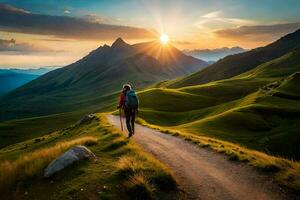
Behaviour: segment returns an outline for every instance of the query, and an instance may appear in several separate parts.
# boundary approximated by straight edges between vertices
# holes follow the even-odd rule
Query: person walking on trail
[[[138,108],[139,103],[138,98],[135,92],[129,84],[125,84],[120,95],[119,104],[117,107],[119,109],[123,109],[125,114],[126,122],[127,129],[129,133],[128,137],[130,137],[134,134],[135,118]]]

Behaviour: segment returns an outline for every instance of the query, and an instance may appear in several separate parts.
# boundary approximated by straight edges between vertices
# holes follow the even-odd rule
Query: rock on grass
[[[79,145],[72,148],[67,151],[62,155],[51,162],[44,171],[44,177],[49,177],[55,173],[62,170],[75,162],[86,159],[96,159],[96,157],[89,149],[84,146],[81,146]]]

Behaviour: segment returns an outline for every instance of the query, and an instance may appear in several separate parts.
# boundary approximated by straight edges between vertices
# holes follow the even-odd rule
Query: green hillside
[[[282,56],[300,46],[300,30],[296,31],[296,32],[289,34],[274,42],[264,47],[257,48],[246,52],[234,55],[228,56],[209,66],[189,76],[184,77],[173,82],[169,84],[169,87],[175,88],[193,85],[206,83],[212,81],[220,80],[233,77],[250,70],[262,64]]]
[[[279,96],[280,97],[284,97],[292,99],[300,99],[299,93],[300,89],[300,84],[299,86],[300,80],[300,72],[296,73],[295,73],[289,77],[287,79],[283,80],[282,84],[279,85],[275,90],[273,95]]]
[[[74,112],[58,114],[51,115],[38,117],[19,119],[15,120],[11,120],[3,122],[0,122],[0,148],[26,140],[45,135],[52,131],[64,128],[70,126],[86,113],[84,112]]]
[[[164,88],[169,82],[161,83],[159,87],[142,91],[139,94],[141,101],[141,107],[140,116],[149,123],[170,128],[176,130],[180,130],[199,135],[209,136],[244,145],[250,148],[255,149],[269,153],[299,160],[300,158],[299,138],[300,124],[300,102],[299,100],[300,90],[299,86],[300,80],[298,71],[300,71],[300,50],[299,48],[279,58],[263,64],[248,72],[233,78],[204,84],[182,87],[175,89]]]
[[[283,77],[283,78],[299,70],[300,60],[300,47],[286,54],[285,55],[278,58],[265,63],[249,71],[238,76],[236,77],[261,78],[278,78]]]
[[[150,44],[156,44],[156,42],[144,43],[139,44],[137,49],[136,45],[129,45],[119,38],[110,46],[105,45],[93,51],[83,58],[72,64],[62,68],[54,70],[17,89],[0,99],[0,121],[54,114],[84,110],[87,112],[93,112],[107,108],[124,83],[131,83],[135,89],[138,89],[152,84],[156,82],[188,74],[206,66],[206,62],[197,59],[183,54],[177,49],[170,45],[167,50],[160,46],[162,45],[150,47],[155,51],[159,51],[162,56],[156,57],[147,54],[141,49],[148,49]],[[169,57],[171,53],[174,57]]]
[[[124,135],[110,125],[108,123],[103,115],[98,114],[96,119],[75,126],[73,125],[63,129],[55,131],[45,135],[31,139],[0,149],[0,199],[8,199],[95,199],[167,199],[180,198],[176,188],[176,182],[174,177],[168,168],[148,154],[144,152],[132,141],[126,139]],[[48,164],[54,159],[73,146],[78,144],[87,146],[97,157],[97,161],[84,161],[75,164],[54,175],[49,180],[42,177],[43,171]]]

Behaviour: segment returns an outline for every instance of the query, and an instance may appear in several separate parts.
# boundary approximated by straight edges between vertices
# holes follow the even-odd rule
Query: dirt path
[[[136,125],[136,133],[133,138],[144,149],[152,154],[159,160],[168,166],[174,173],[178,179],[179,183],[179,187],[187,193],[188,199],[215,200],[229,200],[233,199],[246,200],[266,200],[289,199],[277,185],[267,176],[257,172],[247,165],[240,163],[228,161],[225,156],[216,153],[210,150],[198,148],[190,143],[183,140],[140,125]],[[110,123],[120,128],[120,122],[118,116],[107,115],[108,119]]]

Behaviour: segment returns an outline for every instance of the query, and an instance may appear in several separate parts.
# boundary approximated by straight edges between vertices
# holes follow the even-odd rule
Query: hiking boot
[[[134,134],[132,132],[129,132],[128,138],[129,138]]]

